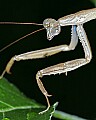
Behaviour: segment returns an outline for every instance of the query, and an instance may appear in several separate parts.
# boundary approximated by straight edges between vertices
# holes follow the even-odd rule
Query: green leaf
[[[54,117],[62,120],[87,120],[85,119],[84,119],[74,115],[71,115],[67,113],[60,111],[58,111],[56,110],[53,115]]]
[[[14,85],[8,82],[8,81],[3,78],[3,79],[0,80],[0,112],[6,112],[12,110],[20,109],[33,108],[41,108],[41,106],[33,100],[31,100],[26,97],[14,86],[12,86]]]
[[[52,106],[51,106],[49,110],[43,114],[40,114],[39,116],[39,114],[35,112],[33,113],[29,113],[27,118],[29,119],[27,120],[51,120],[51,118],[54,112],[56,107],[58,104],[59,103],[56,103]]]
[[[51,120],[51,117],[54,111],[57,104],[57,103],[52,106],[48,111],[43,114],[37,114],[40,112],[45,109],[45,107],[39,104],[35,101],[28,98],[22,93],[12,84],[8,82],[5,78],[2,78],[0,81],[0,120]]]

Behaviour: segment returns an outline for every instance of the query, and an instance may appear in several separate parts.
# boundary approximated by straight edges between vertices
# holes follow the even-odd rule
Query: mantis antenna
[[[4,47],[0,50],[0,52],[4,51],[6,49],[19,41],[33,34],[35,34],[35,33],[45,29],[46,28],[43,28],[39,29],[30,33],[25,35],[26,36],[21,37],[13,42]],[[13,22],[0,22],[0,24],[18,24],[31,25],[29,24],[36,25],[42,25],[44,24],[32,23],[25,23]]]

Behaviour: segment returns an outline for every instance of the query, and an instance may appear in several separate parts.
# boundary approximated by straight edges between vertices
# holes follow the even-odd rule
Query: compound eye
[[[47,30],[47,28],[52,27],[52,23],[54,22],[54,19],[48,18],[50,19],[46,19],[43,21],[43,25]]]

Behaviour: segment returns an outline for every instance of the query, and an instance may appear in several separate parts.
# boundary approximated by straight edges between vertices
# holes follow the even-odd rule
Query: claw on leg
[[[38,70],[38,73],[36,75],[37,85],[38,83],[39,88],[44,95],[47,101],[48,106],[46,110],[45,108],[45,110],[40,112],[39,114],[43,114],[44,112],[48,111],[48,110],[50,107],[50,103],[48,97],[51,97],[53,95],[49,95],[45,88],[44,87],[44,86],[39,77],[42,77],[42,72],[41,74]]]

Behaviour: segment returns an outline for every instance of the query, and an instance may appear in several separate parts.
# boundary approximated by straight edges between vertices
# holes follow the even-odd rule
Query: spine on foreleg
[[[44,75],[48,75],[55,74],[53,75],[60,73],[58,74],[62,73],[62,71],[64,68],[64,63],[59,63],[59,64],[51,66],[41,70],[40,71],[44,77]]]
[[[48,67],[44,69],[40,70],[40,74],[41,72],[42,76],[47,75],[55,74],[53,75],[57,74],[66,73],[69,71],[75,70],[76,69],[86,64],[87,62],[88,61],[84,58],[80,58],[82,59],[78,59],[70,61],[64,63],[60,63],[56,65]]]
[[[86,64],[87,63],[86,59],[82,58],[81,59],[77,59],[70,61],[64,63],[64,71],[62,72],[66,72],[74,70]]]

